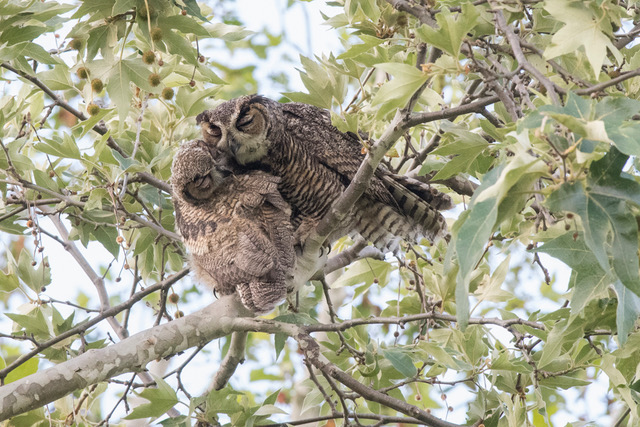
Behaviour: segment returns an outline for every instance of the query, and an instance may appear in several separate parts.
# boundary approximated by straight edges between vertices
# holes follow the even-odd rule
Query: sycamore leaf
[[[629,289],[640,296],[639,262],[637,253],[638,227],[636,219],[626,202],[631,202],[640,205],[640,185],[632,180],[623,178],[621,174],[628,157],[612,147],[609,153],[599,161],[593,163],[585,187],[579,183],[565,183],[547,198],[547,205],[553,210],[574,212],[580,216],[584,229],[585,243],[593,253],[601,269],[608,274],[613,273]],[[611,254],[613,261],[608,258]]]
[[[565,23],[565,26],[553,35],[551,43],[544,53],[545,59],[551,59],[566,54],[573,53],[582,47],[593,70],[597,80],[605,60],[607,49],[613,54],[620,64],[623,59],[621,53],[612,43],[608,34],[603,33],[602,23],[603,19],[598,16],[594,16],[593,12],[580,1],[568,0],[556,0],[544,2],[544,8],[557,19]]]
[[[462,5],[462,13],[454,13],[448,10],[448,8],[443,8],[436,16],[438,28],[433,28],[423,24],[417,31],[417,35],[424,41],[450,54],[456,58],[459,57],[461,45],[464,38],[474,27],[480,23],[479,14],[474,5],[466,1]]]
[[[378,106],[377,116],[382,117],[395,109],[403,107],[407,103],[409,99],[428,79],[429,75],[414,67],[407,64],[395,63],[383,63],[375,65],[377,68],[386,72],[392,75],[393,79],[385,83],[377,92],[371,102],[372,107]]]
[[[618,332],[618,340],[622,346],[626,343],[629,334],[634,331],[636,323],[640,315],[640,298],[619,281],[614,282],[614,288],[618,298],[618,302],[616,316],[616,324]]]
[[[161,378],[151,374],[156,382],[157,388],[147,388],[138,394],[141,397],[149,401],[149,403],[142,404],[134,408],[132,412],[127,415],[124,419],[136,419],[153,417],[154,418],[160,416],[177,404],[178,400],[176,393],[170,385]]]
[[[545,173],[545,169],[541,162],[526,152],[521,150],[507,165],[502,167],[498,166],[486,174],[483,182],[472,197],[467,214],[459,218],[454,228],[452,242],[456,252],[459,265],[456,284],[456,290],[457,318],[462,328],[466,327],[469,314],[468,292],[472,273],[476,265],[483,255],[487,243],[497,224],[501,205],[511,188],[522,183],[527,180],[532,180]]]
[[[607,287],[611,284],[611,278],[607,276],[598,263],[593,253],[586,245],[584,241],[584,233],[578,233],[574,240],[573,232],[569,232],[544,243],[535,250],[545,253],[567,264],[572,270],[572,277],[571,282],[574,283],[571,299],[571,309],[574,314],[583,310],[589,302],[606,291]]]

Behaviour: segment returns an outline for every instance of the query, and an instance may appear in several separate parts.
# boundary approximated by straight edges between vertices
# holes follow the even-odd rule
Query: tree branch
[[[231,342],[228,350],[212,382],[211,389],[216,390],[220,390],[225,387],[231,377],[235,371],[238,365],[244,363],[244,359],[247,336],[247,332],[234,332],[230,338]]]

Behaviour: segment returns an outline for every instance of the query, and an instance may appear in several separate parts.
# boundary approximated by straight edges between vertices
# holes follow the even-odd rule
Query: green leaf
[[[386,349],[382,349],[381,353],[385,358],[391,362],[392,366],[407,378],[414,378],[417,374],[417,369],[413,363],[412,359],[407,355],[407,352],[399,348],[388,348]]]
[[[374,279],[378,279],[379,283],[387,283],[389,275],[394,268],[392,265],[384,261],[369,259],[363,259],[352,263],[349,267],[332,285],[333,288],[346,287],[352,286],[364,283],[368,284],[372,284]]]
[[[65,133],[61,139],[58,135],[54,135],[52,139],[42,137],[41,139],[42,143],[39,143],[35,146],[37,150],[47,154],[56,156],[62,158],[80,159],[80,152],[72,136]]]
[[[622,346],[624,346],[630,333],[634,331],[638,319],[640,315],[640,297],[631,291],[619,281],[614,282],[614,288],[618,297],[616,324],[618,332],[618,340]]]
[[[573,54],[582,47],[594,72],[594,78],[598,78],[608,50],[613,54],[619,64],[623,61],[622,54],[613,44],[610,38],[612,34],[610,21],[601,16],[594,16],[593,9],[584,6],[583,2],[572,0],[555,0],[544,3],[544,8],[558,20],[564,22],[565,26],[555,33],[552,38],[551,43],[544,52],[545,59],[550,59],[567,54]]]
[[[456,136],[452,142],[437,148],[432,154],[443,156],[455,156],[443,166],[437,174],[432,178],[433,180],[446,179],[454,175],[461,173],[468,172],[473,169],[471,166],[478,156],[488,147],[489,143],[482,137],[478,134],[461,129],[445,122],[442,126],[443,130]],[[420,174],[423,174],[422,169]]]
[[[207,404],[206,407],[206,415],[211,416],[221,413],[230,415],[235,413],[242,412],[243,408],[238,401],[238,396],[243,395],[227,386],[221,390],[214,390],[209,393],[206,399]]]
[[[612,147],[608,154],[600,160],[593,163],[585,187],[579,183],[565,183],[547,198],[547,204],[553,210],[574,212],[580,216],[584,229],[584,236],[586,244],[593,253],[603,271],[620,279],[625,286],[636,294],[640,295],[639,263],[637,254],[638,226],[635,217],[629,208],[627,201],[638,204],[640,200],[640,185],[634,181],[621,177],[622,171],[628,157]]]
[[[204,21],[209,21],[206,17],[202,15],[201,11],[196,1],[197,0],[183,0],[184,5],[186,10],[189,15],[195,16],[200,19]]]
[[[372,107],[379,106],[377,113],[377,117],[383,117],[390,112],[398,108],[404,107],[410,98],[428,79],[429,75],[416,68],[416,67],[400,63],[382,63],[375,67],[394,76],[394,78],[383,85],[376,93],[371,102]]]
[[[600,267],[592,251],[586,246],[583,233],[579,233],[574,240],[573,232],[569,232],[546,242],[535,250],[548,254],[562,261],[572,269],[572,282],[574,285],[571,300],[571,307],[572,313],[577,313],[583,310],[589,302],[606,291],[607,287],[611,284],[611,280]]]
[[[511,187],[524,183],[530,186],[536,178],[544,174],[546,170],[541,161],[514,146],[514,149],[521,150],[504,166],[499,166],[493,169],[485,175],[483,183],[475,192],[466,215],[460,217],[453,231],[453,244],[456,252],[459,265],[459,270],[457,276],[456,291],[457,317],[461,327],[465,329],[468,319],[468,297],[469,285],[472,271],[485,252],[485,248],[495,228],[501,203],[506,197]]]
[[[0,49],[0,60],[5,61],[13,60],[17,58],[31,58],[41,63],[48,64],[54,64],[58,63],[58,60],[52,57],[44,48],[37,44],[29,42],[22,42],[14,45],[6,46]]]
[[[470,32],[479,24],[479,14],[474,5],[465,1],[462,5],[462,13],[453,13],[447,8],[442,8],[436,16],[438,27],[434,28],[424,25],[417,29],[416,33],[423,41],[440,49],[450,54],[455,58],[459,58],[461,45],[464,38]]]
[[[175,391],[161,378],[151,374],[156,382],[157,388],[147,388],[137,395],[141,397],[149,401],[150,402],[141,405],[134,408],[132,412],[123,418],[126,419],[155,418],[162,415],[179,402]]]
[[[44,267],[44,262],[40,262],[37,267],[32,266],[33,258],[30,252],[25,249],[23,249],[20,254],[18,259],[17,272],[19,278],[30,288],[37,293],[39,293],[41,288],[51,283],[50,269]]]
[[[504,351],[499,354],[499,356],[492,360],[490,366],[492,371],[495,370],[511,371],[523,374],[528,374],[533,372],[533,368],[526,360],[514,358],[508,352]]]
[[[0,292],[10,292],[16,289],[20,286],[18,278],[15,274],[11,273],[6,273],[0,269]]]
[[[12,320],[23,329],[25,333],[47,338],[51,336],[48,323],[39,307],[35,307],[27,314],[5,313],[8,318]]]
[[[38,368],[39,362],[39,357],[32,357],[23,363],[15,369],[8,373],[4,381],[5,385],[15,381],[36,373]],[[4,368],[4,366],[1,367]]]

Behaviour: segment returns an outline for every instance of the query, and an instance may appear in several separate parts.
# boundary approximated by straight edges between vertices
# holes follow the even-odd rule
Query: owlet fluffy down
[[[262,171],[256,170],[240,173],[233,161],[200,139],[182,144],[173,162],[171,180],[176,223],[191,257],[191,266],[200,281],[210,286],[220,295],[227,295],[237,291],[243,304],[250,310],[258,314],[269,312],[285,298],[287,292],[285,281],[292,272],[295,260],[293,231],[290,222],[291,210],[278,191],[279,178]]]

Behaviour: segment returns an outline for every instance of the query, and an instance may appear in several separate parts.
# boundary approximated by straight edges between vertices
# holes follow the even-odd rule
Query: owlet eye
[[[242,116],[241,116],[237,122],[237,126],[238,128],[247,126],[248,125],[252,123],[254,118],[253,114],[249,113],[247,113]]]
[[[207,131],[211,136],[216,137],[220,137],[221,135],[221,129],[217,126],[210,124],[209,123]]]

